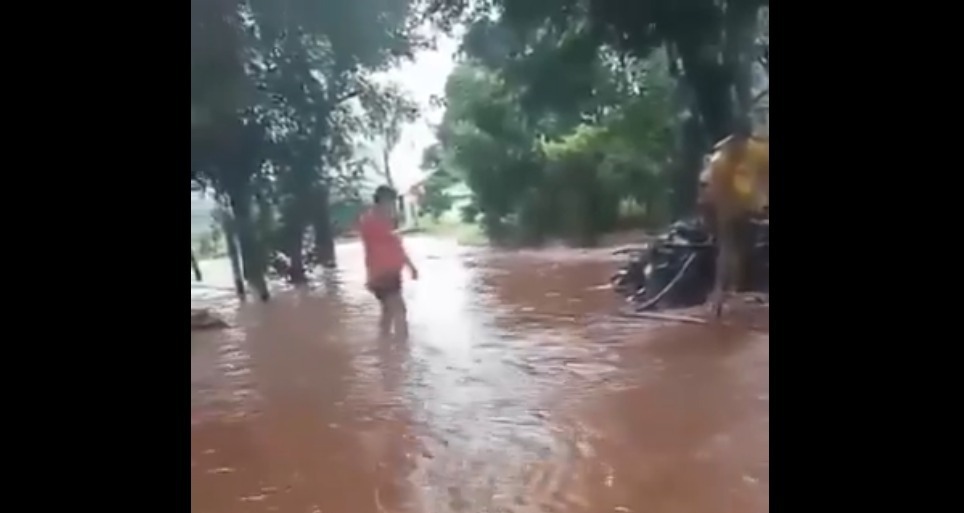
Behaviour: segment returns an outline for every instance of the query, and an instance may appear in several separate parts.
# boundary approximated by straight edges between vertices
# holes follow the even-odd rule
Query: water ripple
[[[597,253],[560,250],[511,252],[461,248],[449,241],[417,237],[407,242],[415,260],[422,263],[422,280],[405,284],[404,294],[410,307],[411,339],[382,341],[375,335],[378,306],[364,289],[359,245],[339,245],[340,270],[318,274],[305,290],[279,293],[271,304],[234,307],[227,297],[192,286],[192,300],[205,306],[214,304],[231,318],[232,330],[192,334],[192,510],[215,513],[343,511],[360,512],[558,512],[573,513],[693,511],[754,513],[768,511],[768,336],[709,333],[705,328],[646,324],[613,317],[619,301],[601,287],[615,264]]]

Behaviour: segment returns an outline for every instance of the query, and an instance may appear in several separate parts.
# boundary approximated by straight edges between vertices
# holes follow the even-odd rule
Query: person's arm
[[[418,280],[419,273],[417,269],[411,261],[406,251],[404,254],[405,258],[405,264],[408,268],[411,274],[412,280]],[[404,252],[404,247],[403,250]]]
[[[412,262],[406,249],[402,241],[401,237],[398,237],[398,243],[404,258],[404,262],[405,266],[409,269],[411,276],[413,280],[418,280],[419,273],[417,269]]]

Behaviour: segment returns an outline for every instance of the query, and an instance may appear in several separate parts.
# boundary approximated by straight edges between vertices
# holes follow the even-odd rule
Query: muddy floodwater
[[[408,342],[380,340],[377,334],[378,303],[364,289],[360,245],[349,243],[338,246],[340,270],[318,278],[309,291],[278,291],[270,304],[236,305],[230,298],[227,262],[202,262],[206,283],[192,286],[192,303],[214,308],[233,325],[227,330],[191,333],[191,500],[193,513],[456,513],[536,512],[575,513],[759,513],[768,511],[769,335],[764,331],[624,319],[616,315],[620,302],[605,284],[618,263],[599,251],[556,250],[512,252],[464,248],[444,239],[410,238],[405,241],[422,274],[418,282],[405,282],[411,330]]]

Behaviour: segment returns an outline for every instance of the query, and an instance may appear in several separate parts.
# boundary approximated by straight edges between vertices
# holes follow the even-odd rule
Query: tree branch
[[[360,88],[350,92],[346,94],[335,99],[334,104],[337,105],[342,103],[348,100],[358,96],[363,92]]]

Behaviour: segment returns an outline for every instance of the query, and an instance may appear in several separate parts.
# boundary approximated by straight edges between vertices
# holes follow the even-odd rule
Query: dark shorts
[[[381,277],[369,284],[368,288],[375,296],[379,301],[383,301],[392,296],[401,293],[402,285],[401,273]]]

